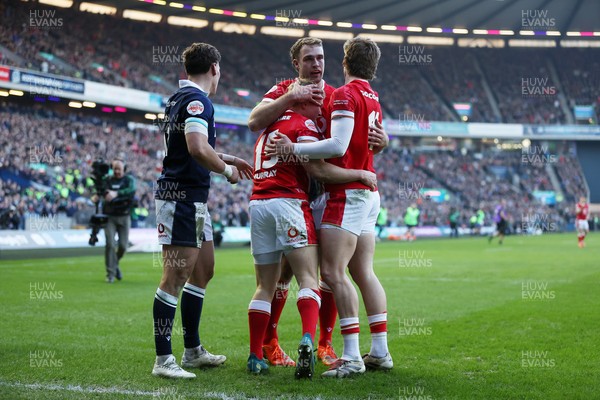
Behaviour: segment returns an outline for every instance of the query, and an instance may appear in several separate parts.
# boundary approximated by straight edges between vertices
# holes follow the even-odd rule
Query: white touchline
[[[18,382],[8,382],[0,380],[0,386],[20,388],[36,390],[44,390],[67,391],[81,393],[116,394],[142,396],[158,398],[166,394],[160,392],[159,390],[155,391],[131,390],[114,387],[103,387],[97,386],[83,387],[79,385],[65,385],[37,383],[29,384]],[[210,398],[224,400],[252,400],[257,397],[248,397],[241,393],[236,393],[228,394],[221,392],[207,392],[201,394],[205,398]],[[321,396],[315,397],[299,397],[298,400],[322,400]],[[288,396],[281,396],[274,399],[283,400],[288,398]]]
[[[40,383],[27,384],[19,382],[12,382],[0,381],[0,386],[14,387],[37,390],[46,390],[67,391],[83,393],[109,393],[141,396],[158,397],[161,393],[158,391],[152,391],[131,390],[114,387],[98,387],[94,386],[88,387],[84,387],[77,385],[44,384]]]

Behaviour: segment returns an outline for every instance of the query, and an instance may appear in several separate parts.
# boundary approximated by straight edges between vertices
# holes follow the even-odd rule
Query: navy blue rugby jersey
[[[191,132],[195,132],[206,135],[209,143],[214,149],[216,139],[214,117],[214,108],[206,93],[199,86],[188,80],[179,81],[180,88],[169,99],[166,107],[164,120],[159,125],[164,135],[166,154],[163,160],[163,168],[155,188],[155,198],[161,200],[167,200],[201,202],[207,201],[210,184],[210,170],[203,167],[193,159],[188,150],[185,135]]]

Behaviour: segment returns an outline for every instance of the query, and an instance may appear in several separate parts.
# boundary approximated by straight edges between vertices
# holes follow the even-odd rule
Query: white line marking
[[[67,385],[36,383],[29,384],[18,382],[9,382],[0,380],[0,386],[10,387],[34,390],[45,390],[64,391],[80,393],[97,394],[115,394],[139,396],[158,398],[164,397],[168,398],[170,394],[177,395],[177,389],[174,394],[169,390],[164,391],[158,390],[154,391],[134,390],[124,389],[117,387],[107,387],[95,386],[83,387],[79,385]],[[242,393],[236,393],[228,394],[221,392],[212,392],[201,393],[203,398],[225,400],[257,400],[257,397],[248,397]],[[322,397],[318,396],[316,397],[294,397],[299,400],[322,400]],[[275,398],[277,400],[284,400],[290,397],[287,395],[283,395]]]
[[[100,387],[96,386],[88,387],[84,387],[77,385],[42,384],[40,383],[27,384],[19,382],[12,382],[0,381],[0,386],[14,387],[35,390],[45,390],[66,391],[82,393],[97,393],[116,394],[131,395],[153,397],[158,397],[161,393],[158,391],[151,391],[131,390],[114,387]]]

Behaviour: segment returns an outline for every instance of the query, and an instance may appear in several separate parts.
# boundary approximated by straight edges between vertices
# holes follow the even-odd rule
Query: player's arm
[[[239,174],[236,167],[229,165],[222,161],[212,147],[208,142],[208,122],[202,118],[192,117],[185,119],[185,138],[189,154],[193,157],[195,161],[208,170],[224,175],[230,183],[236,183],[239,179]]]
[[[331,137],[327,139],[311,143],[292,143],[287,136],[277,133],[272,142],[268,143],[265,147],[265,151],[266,155],[271,156],[287,154],[305,155],[312,159],[321,159],[341,157],[345,154],[349,146],[354,126],[354,120],[353,113],[349,113],[353,115],[332,115],[331,128]]]
[[[254,132],[260,132],[276,121],[286,110],[292,107],[295,103],[300,102],[312,101],[320,105],[324,98],[323,91],[316,85],[299,86],[294,83],[285,94],[274,100],[267,98],[263,99],[251,112],[248,123],[249,129]]]
[[[226,163],[235,166],[238,170],[241,177],[247,179],[252,179],[253,170],[252,166],[243,159],[232,155],[221,153],[217,153],[218,157]]]
[[[377,183],[377,179],[375,174],[369,171],[352,169],[344,169],[332,164],[328,163],[321,159],[322,160],[311,160],[303,165],[306,171],[313,177],[322,182],[330,184],[346,183],[359,181],[374,190],[376,189]]]

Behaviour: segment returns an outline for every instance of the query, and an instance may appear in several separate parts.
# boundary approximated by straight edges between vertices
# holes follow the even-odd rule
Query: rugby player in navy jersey
[[[179,90],[169,98],[165,111],[165,118],[161,125],[166,147],[162,173],[158,180],[155,192],[157,223],[159,242],[162,246],[163,274],[154,299],[153,311],[156,358],[152,375],[172,378],[196,378],[195,374],[186,371],[178,365],[172,353],[171,338],[173,323],[181,290],[181,312],[185,351],[182,357],[182,366],[188,368],[219,365],[226,361],[226,356],[210,354],[201,344],[198,331],[206,285],[214,273],[214,251],[211,222],[207,207],[211,171],[221,174],[232,184],[237,183],[241,176],[251,178],[253,169],[247,162],[239,158],[215,152],[215,131],[214,108],[208,96],[216,92],[220,76],[220,54],[214,46],[203,43],[194,43],[183,52],[184,65],[188,79],[179,81]]]

